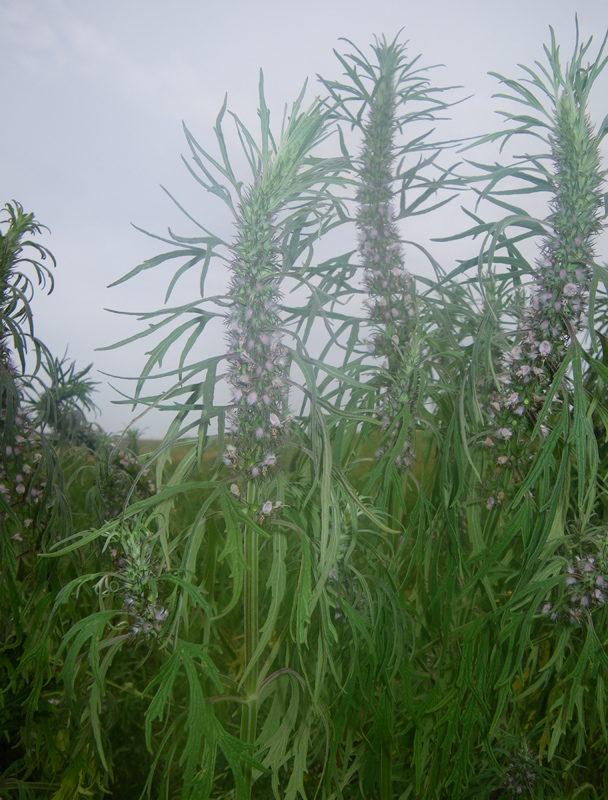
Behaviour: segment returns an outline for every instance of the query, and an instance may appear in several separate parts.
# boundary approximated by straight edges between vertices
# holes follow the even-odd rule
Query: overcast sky
[[[259,69],[264,71],[267,100],[276,124],[308,78],[311,98],[319,91],[315,74],[338,79],[341,70],[332,49],[345,52],[344,36],[367,52],[375,34],[393,38],[402,27],[411,55],[421,54],[424,65],[443,64],[432,76],[438,85],[463,85],[461,94],[475,97],[452,111],[453,122],[443,127],[444,138],[485,134],[501,125],[494,111],[501,105],[490,97],[499,87],[488,71],[521,78],[517,65],[541,60],[552,24],[566,60],[572,52],[576,11],[583,40],[593,36],[592,54],[608,28],[608,0],[423,0],[173,0],[0,0],[0,73],[2,77],[0,140],[0,205],[16,199],[52,231],[39,239],[57,258],[56,289],[50,297],[40,296],[35,303],[36,334],[59,356],[66,350],[80,368],[94,362],[96,380],[102,381],[96,399],[103,412],[98,420],[107,431],[119,431],[132,419],[129,408],[111,404],[117,397],[100,372],[137,376],[143,365],[143,345],[116,351],[94,352],[140,329],[134,318],[107,313],[105,307],[133,312],[159,308],[168,279],[161,271],[112,289],[106,287],[146,258],[163,251],[164,245],[139,233],[130,223],[162,236],[169,225],[182,235],[193,235],[193,226],[181,216],[159,185],[165,186],[209,229],[226,224],[216,199],[205,194],[190,177],[179,157],[187,152],[182,119],[203,147],[214,150],[213,122],[227,92],[229,107],[255,128]],[[596,88],[592,113],[597,123],[608,113],[608,79],[606,74]],[[169,421],[164,414],[140,422],[147,436],[161,436]]]

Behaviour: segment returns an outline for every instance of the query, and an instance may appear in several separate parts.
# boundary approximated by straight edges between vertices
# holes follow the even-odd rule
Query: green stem
[[[390,687],[387,682],[384,686],[385,697],[378,698],[381,705],[386,708],[386,730],[382,738],[380,749],[380,800],[393,800],[392,779],[392,758],[393,740],[392,736],[393,718],[393,702],[390,696]],[[392,523],[400,530],[403,520],[403,515],[400,501],[398,495],[399,491],[405,492],[407,477],[402,484],[397,487],[393,484],[389,485],[386,500],[386,507],[390,510]],[[393,537],[394,556],[397,552],[399,547],[400,532]],[[397,565],[397,559],[393,557],[392,562]],[[394,582],[398,583],[396,574]]]
[[[258,671],[257,664],[252,664],[259,638],[258,599],[258,534],[252,527],[246,526],[244,530],[244,554],[246,565],[243,590],[244,610],[244,669],[250,668],[244,683],[246,701],[242,706],[241,729],[241,741],[251,746],[255,744],[257,731],[258,693]],[[245,797],[250,798],[253,779],[253,770],[250,764],[244,764],[244,777],[246,790]],[[250,507],[256,502],[256,486],[250,481],[247,491],[247,500]]]
[[[380,796],[381,800],[393,800],[392,785],[392,740],[389,733],[384,739],[381,746],[380,761]]]

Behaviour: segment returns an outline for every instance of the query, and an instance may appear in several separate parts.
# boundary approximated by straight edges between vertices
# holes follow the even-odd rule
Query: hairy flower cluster
[[[127,530],[122,537],[123,555],[117,559],[118,574],[120,581],[124,612],[128,617],[130,631],[133,639],[147,640],[159,637],[168,615],[167,609],[159,603],[158,583],[162,580],[159,565],[153,555],[152,544],[149,540],[149,535],[136,530],[132,532]]]
[[[23,519],[23,526],[27,529],[32,527],[46,488],[46,481],[40,470],[40,463],[42,459],[39,436],[34,430],[28,416],[23,410],[19,410],[13,421],[14,425],[3,438],[4,451],[0,458],[0,493],[5,503]],[[0,409],[0,424],[4,424],[6,417],[6,409]],[[17,541],[22,539],[21,535],[16,533]]]
[[[389,431],[389,442],[378,451],[378,456],[393,448],[399,429],[398,418],[405,405],[412,407],[416,403],[418,353],[412,342],[417,317],[414,280],[404,266],[401,242],[392,206],[393,161],[394,157],[393,137],[397,126],[395,115],[398,100],[394,73],[389,71],[381,75],[369,103],[369,115],[364,130],[364,141],[359,168],[360,187],[357,193],[358,208],[359,252],[364,268],[364,283],[369,297],[365,303],[374,331],[369,347],[373,354],[386,359],[388,376],[385,380],[376,407],[376,415],[381,419],[384,431]],[[397,466],[409,467],[413,448],[407,441],[395,460]]]
[[[572,90],[565,90],[557,104],[554,132],[551,138],[553,159],[556,171],[554,182],[555,190],[549,222],[552,232],[543,245],[535,276],[534,292],[529,305],[530,349],[535,349],[557,366],[563,358],[571,337],[585,326],[584,315],[594,259],[593,239],[601,231],[600,210],[603,200],[601,193],[603,174],[600,169],[599,146],[585,113]]]
[[[525,375],[520,386],[514,386],[507,374],[502,376],[502,391],[493,391],[487,395],[485,404],[480,405],[489,424],[481,444],[488,450],[494,463],[494,475],[491,481],[493,493],[488,497],[486,505],[489,510],[504,499],[504,492],[500,488],[504,484],[503,476],[506,470],[523,468],[529,456],[527,445],[532,422],[546,401],[545,391],[547,383],[547,378],[540,365],[534,367],[532,373],[536,382],[524,383]],[[522,349],[517,345],[504,355],[504,364],[512,367],[513,372],[518,373],[517,365],[522,356]],[[543,436],[548,433],[547,427],[543,424],[540,429]]]
[[[120,516],[129,497],[134,501],[144,499],[153,495],[156,491],[156,487],[147,470],[140,474],[141,465],[136,456],[126,448],[116,448],[114,440],[100,433],[96,438],[93,445],[94,452],[97,463],[97,479],[104,519],[110,519]]]
[[[256,518],[258,523],[262,524],[268,520],[276,516],[279,511],[283,508],[283,503],[280,501],[273,501],[267,500],[260,503],[253,503],[250,508]],[[241,497],[241,490],[237,484],[232,484],[230,490],[233,496],[240,499],[246,499]]]
[[[528,747],[524,747],[511,754],[511,758],[504,774],[503,788],[513,797],[531,796],[538,779],[538,755]]]
[[[564,572],[562,592],[559,597],[545,603],[542,607],[541,612],[555,622],[563,620],[575,625],[580,624],[581,620],[585,614],[601,607],[605,604],[608,590],[608,579],[605,559],[588,555],[583,557],[576,556],[574,560],[567,564]]]
[[[277,456],[292,418],[283,414],[284,398],[286,391],[286,363],[287,351],[282,342],[279,311],[280,296],[278,271],[278,248],[273,236],[273,218],[263,193],[254,188],[242,206],[238,240],[234,246],[235,256],[231,266],[233,273],[230,290],[232,307],[227,316],[229,355],[228,382],[232,389],[232,401],[229,418],[232,424],[231,440],[223,455],[224,463],[243,481],[262,481],[277,466]]]
[[[502,390],[491,401],[487,410],[496,426],[484,443],[490,446],[512,441],[510,447],[501,449],[511,451],[514,444],[527,438],[546,399],[548,387],[555,372],[564,358],[572,337],[585,327],[585,313],[594,257],[593,248],[594,238],[601,229],[600,217],[602,174],[600,167],[598,142],[572,88],[563,92],[557,104],[551,144],[555,173],[553,181],[554,194],[551,213],[547,221],[551,231],[544,241],[534,275],[534,284],[520,327],[519,340],[502,356]]]

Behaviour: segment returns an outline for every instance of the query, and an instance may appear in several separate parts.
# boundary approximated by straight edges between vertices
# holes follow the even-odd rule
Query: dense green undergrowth
[[[151,345],[132,402],[165,409],[170,421],[162,443],[139,442],[135,433],[113,438],[89,421],[94,385],[86,371],[52,357],[33,335],[30,302],[34,285],[48,282],[50,253],[32,240],[42,229],[18,204],[7,204],[0,243],[1,559],[0,602],[0,797],[64,799],[81,796],[309,800],[606,797],[606,724],[608,541],[607,467],[608,271],[594,256],[607,212],[600,149],[608,124],[589,120],[589,97],[607,59],[579,41],[565,66],[552,33],[543,58],[517,80],[499,76],[504,129],[466,145],[442,138],[453,92],[437,86],[398,41],[377,40],[369,57],[355,47],[338,57],[342,77],[320,80],[324,97],[305,108],[301,95],[275,131],[260,80],[259,132],[256,136],[232,115],[251,174],[235,175],[224,136],[226,105],[216,120],[217,153],[209,154],[186,129],[192,175],[234,215],[234,238],[224,242],[186,211],[191,230],[164,240],[172,249],[140,265],[124,278],[136,280],[177,258],[164,309],[141,315]],[[449,203],[454,209],[454,233],[438,231],[437,248],[457,239],[469,255],[455,264],[415,242],[416,218]],[[173,307],[168,303],[182,275],[198,271],[201,294]],[[228,272],[226,296],[207,297],[205,277],[211,269]],[[319,262],[316,245],[347,238],[348,250]],[[223,324],[227,352],[206,357],[205,337],[216,337]],[[424,256],[430,268],[414,276],[408,261]],[[155,378],[170,380],[173,387],[156,397]],[[36,354],[34,375],[26,374],[26,349]]]

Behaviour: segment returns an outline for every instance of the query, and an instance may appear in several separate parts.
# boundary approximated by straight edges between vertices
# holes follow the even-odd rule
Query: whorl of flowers
[[[46,490],[47,482],[41,469],[42,453],[40,438],[34,429],[28,416],[22,408],[18,408],[10,430],[6,431],[2,441],[3,451],[0,455],[0,493],[4,502],[19,519],[23,529],[12,537],[19,542],[24,541],[26,532],[34,529],[40,510],[40,505]],[[0,413],[0,425],[5,426],[7,414],[6,408],[1,408]]]
[[[503,389],[495,394],[486,410],[494,421],[495,429],[485,442],[489,446],[509,442],[516,443],[531,430],[545,401],[548,385],[567,352],[572,337],[585,328],[585,313],[594,257],[594,238],[601,231],[600,213],[603,173],[600,169],[599,144],[573,88],[569,85],[557,99],[553,132],[550,138],[554,167],[552,211],[546,222],[551,231],[543,243],[535,271],[532,292],[520,326],[520,337],[514,346],[503,354]],[[498,459],[507,459],[504,446]]]
[[[571,336],[583,328],[589,286],[592,274],[594,237],[601,231],[600,210],[603,200],[600,190],[603,182],[603,174],[600,168],[599,145],[588,120],[572,88],[567,88],[560,97],[556,109],[554,133],[551,138],[553,159],[555,166],[554,197],[548,223],[552,231],[543,245],[535,277],[535,285],[528,312],[530,332],[528,348],[555,366],[559,365],[567,349]]]
[[[156,493],[156,487],[147,469],[140,474],[141,466],[137,457],[126,448],[117,447],[111,438],[99,431],[94,432],[91,426],[91,445],[96,463],[96,481],[101,503],[100,511],[104,519],[111,519],[121,516],[128,498],[131,502],[148,498]]]
[[[223,454],[224,463],[234,471],[237,481],[230,489],[236,497],[242,496],[243,485],[262,482],[277,466],[279,453],[292,418],[284,412],[287,383],[287,350],[283,343],[280,314],[282,266],[280,254],[280,231],[291,211],[296,215],[317,202],[313,187],[320,177],[316,166],[307,166],[305,159],[313,145],[323,137],[323,123],[317,106],[305,113],[298,114],[299,100],[274,153],[262,152],[257,174],[250,190],[242,195],[236,219],[237,237],[232,249],[230,296],[231,307],[226,316],[229,346],[227,379],[232,391],[230,441]],[[279,510],[281,504],[263,499],[257,508],[259,521],[263,521]]]
[[[563,582],[559,594],[546,601],[541,608],[541,612],[554,622],[565,621],[571,624],[578,625],[586,615],[604,606],[608,590],[608,560],[603,552],[590,555],[577,556],[566,564],[563,574]]]
[[[158,563],[153,554],[152,544],[146,532],[137,529],[133,531],[125,530],[122,540],[123,554],[117,560],[118,572],[124,612],[127,616],[130,633],[134,639],[148,640],[159,637],[169,612],[159,601],[159,584],[161,580],[161,571]],[[111,550],[112,555],[116,557],[116,550]]]
[[[376,49],[380,65],[380,75],[368,102],[369,108],[359,169],[357,226],[359,231],[359,251],[364,267],[364,282],[369,296],[365,302],[374,330],[370,348],[375,355],[386,358],[390,377],[375,410],[387,430],[405,405],[414,405],[416,392],[415,371],[418,355],[412,341],[416,320],[415,289],[413,279],[404,266],[402,248],[393,208],[393,173],[394,151],[393,139],[397,125],[396,111],[399,100],[396,76],[403,57],[403,48],[381,44]],[[406,441],[402,455],[398,457],[398,465],[410,466],[411,446]]]
[[[232,307],[227,316],[229,351],[228,381],[232,388],[231,418],[234,426],[231,443],[226,448],[223,461],[238,474],[250,479],[261,479],[276,466],[278,453],[288,422],[283,416],[283,400],[286,389],[286,350],[282,342],[279,311],[280,293],[279,254],[274,235],[274,216],[268,196],[256,186],[243,201],[237,242],[234,246],[233,273],[230,289]]]
[[[528,747],[524,747],[511,754],[511,758],[505,772],[503,786],[512,797],[532,797],[538,778],[538,755]]]

